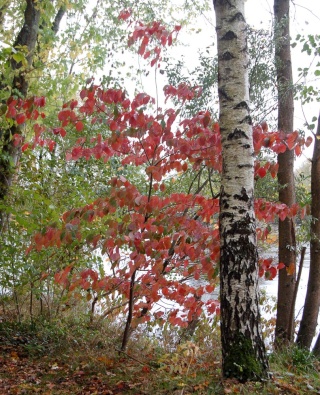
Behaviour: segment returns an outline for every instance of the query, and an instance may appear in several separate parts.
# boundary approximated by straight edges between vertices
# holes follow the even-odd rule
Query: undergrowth
[[[123,353],[120,349],[124,322],[103,320],[89,324],[87,315],[69,316],[62,319],[49,321],[39,319],[32,322],[15,323],[3,321],[0,325],[0,351],[4,378],[0,384],[0,393],[29,394],[33,393],[54,394],[171,394],[181,395],[196,394],[293,394],[320,393],[319,362],[313,355],[296,347],[290,347],[280,352],[270,354],[270,380],[263,382],[242,384],[231,379],[222,381],[219,325],[217,321],[202,318],[193,336],[186,340],[181,331],[167,324],[161,329],[146,325],[139,328],[132,334],[128,347]],[[26,378],[4,373],[24,364],[23,372],[36,371],[38,375],[26,390],[25,384]],[[11,388],[15,388],[15,392],[1,392],[2,387],[7,380]]]

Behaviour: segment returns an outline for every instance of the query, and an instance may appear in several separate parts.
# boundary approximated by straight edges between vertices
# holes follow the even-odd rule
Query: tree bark
[[[278,90],[278,130],[290,134],[293,130],[293,117],[294,113],[292,71],[290,40],[289,6],[290,0],[274,0],[274,16],[275,56]],[[294,325],[291,312],[293,303],[296,278],[296,251],[295,228],[294,220],[291,218],[287,218],[283,221],[279,220],[279,262],[284,263],[285,267],[279,271],[277,314],[275,335],[276,343],[280,344],[284,341],[292,342],[294,333]],[[292,206],[295,202],[294,169],[294,150],[288,150],[278,155],[279,170],[278,171],[279,201],[286,204],[288,206]]]
[[[267,362],[264,343],[262,338],[260,324],[258,277],[258,259],[253,195],[254,181],[252,124],[249,109],[248,62],[246,35],[246,24],[244,16],[244,0],[213,0],[216,14],[216,27],[218,42],[218,83],[220,114],[220,126],[222,142],[222,155],[223,165],[220,198],[220,237],[221,241],[220,274],[222,363],[223,377],[233,377],[242,381],[258,380],[267,375]]]
[[[320,114],[318,120],[317,129],[315,137],[311,171],[311,213],[312,219],[311,226],[310,255],[310,267],[307,290],[303,314],[297,338],[298,345],[304,348],[310,349],[315,333],[319,314],[320,302],[320,139]]]
[[[24,23],[22,28],[18,35],[14,44],[12,48],[16,48],[20,46],[26,46],[28,50],[26,57],[29,68],[32,64],[32,62],[36,45],[36,41],[38,36],[39,25],[40,19],[40,2],[35,0],[26,0],[26,4],[27,3],[24,15]],[[13,89],[17,89],[22,96],[26,96],[28,89],[28,80],[25,73],[20,71],[15,75],[13,82]],[[11,62],[11,66],[13,70],[20,70],[22,66],[21,62],[17,62],[12,58]]]
[[[57,34],[59,30],[61,21],[66,12],[66,7],[62,6],[61,6],[58,11],[54,19],[52,26],[52,31],[55,33],[53,34]]]

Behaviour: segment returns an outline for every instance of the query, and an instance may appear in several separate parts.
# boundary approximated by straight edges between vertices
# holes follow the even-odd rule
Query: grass
[[[260,383],[251,382],[242,384],[234,380],[221,380],[221,358],[218,326],[214,322],[203,319],[192,339],[179,345],[180,332],[166,324],[160,337],[146,327],[138,329],[132,336],[126,352],[119,352],[123,327],[122,323],[105,321],[90,326],[85,316],[75,318],[70,316],[65,319],[49,322],[40,320],[32,324],[27,322],[20,324],[5,322],[0,323],[0,394],[51,394],[55,395],[92,394],[110,395],[121,394],[187,395],[192,394],[245,394],[249,395],[292,394],[320,394],[320,362],[309,353],[293,346],[283,351],[270,355],[271,380]]]

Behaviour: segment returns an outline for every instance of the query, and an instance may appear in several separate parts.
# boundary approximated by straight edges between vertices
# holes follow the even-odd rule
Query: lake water
[[[301,278],[299,285],[296,303],[295,312],[295,319],[299,321],[302,317],[303,309],[306,295],[308,279],[309,274],[310,262],[310,251],[308,247],[305,254],[302,273]],[[278,276],[272,280],[267,280],[261,279],[260,287],[266,291],[267,296],[277,298],[278,282]],[[316,332],[318,336],[320,329],[319,322],[320,314],[319,314],[317,331]],[[315,343],[317,337],[315,336],[313,344]]]
[[[302,317],[303,309],[307,288],[308,279],[310,263],[310,251],[308,248],[305,254],[302,273],[301,278],[299,285],[296,303],[295,312],[295,320],[299,321]],[[260,279],[260,289],[265,290],[267,298],[269,297],[270,304],[275,304],[277,296],[278,288],[278,275],[272,280],[266,280],[263,278]],[[205,301],[211,298],[217,299],[219,296],[219,291],[218,286],[211,295],[204,295],[203,300]],[[276,313],[270,313],[265,311],[262,306],[261,315],[262,313],[263,317],[268,319],[274,316],[275,318]],[[277,251],[275,247],[272,250],[268,252],[268,257],[272,256],[275,257],[277,256]],[[318,334],[320,330],[320,326],[318,325],[316,334]],[[313,344],[315,343],[317,336],[315,336]],[[272,342],[272,339],[269,339],[268,343]],[[192,280],[192,284],[194,284],[194,280]],[[267,254],[261,254],[262,256]],[[318,323],[320,320],[318,318]],[[320,313],[319,316],[320,319]]]

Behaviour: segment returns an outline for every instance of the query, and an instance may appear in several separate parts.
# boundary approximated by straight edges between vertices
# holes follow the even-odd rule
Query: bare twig
[[[121,349],[119,349],[115,348],[115,350],[126,355],[129,358],[135,361],[144,366],[148,365],[151,368],[149,369],[155,370],[149,363],[145,363],[141,361],[136,358],[131,356],[127,353]]]

